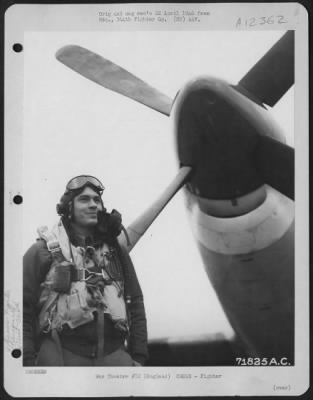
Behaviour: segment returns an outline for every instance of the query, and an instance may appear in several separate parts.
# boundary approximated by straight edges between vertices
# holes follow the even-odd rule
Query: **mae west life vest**
[[[41,287],[38,305],[39,311],[39,332],[47,332],[53,329],[61,331],[65,323],[72,329],[92,321],[94,317],[94,311],[101,309],[106,314],[110,317],[117,329],[124,332],[128,331],[127,311],[124,296],[124,282],[121,265],[116,249],[110,248],[105,244],[97,248],[89,247],[85,248],[72,245],[61,220],[50,232],[46,226],[38,228],[39,237],[45,240],[53,260],[49,270]],[[60,269],[64,268],[64,272],[69,265],[73,266],[76,278],[69,282],[69,289],[66,293],[55,290],[55,281],[60,275]]]

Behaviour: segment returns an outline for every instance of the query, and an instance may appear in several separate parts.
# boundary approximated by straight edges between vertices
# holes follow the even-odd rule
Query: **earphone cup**
[[[66,207],[63,205],[65,204],[59,203],[56,206],[56,208],[57,214],[61,216],[65,214],[66,212]]]

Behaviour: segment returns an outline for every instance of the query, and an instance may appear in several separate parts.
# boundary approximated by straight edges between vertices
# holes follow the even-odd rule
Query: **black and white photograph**
[[[309,338],[308,150],[308,32],[306,10],[299,3],[276,4],[126,4],[14,5],[6,11],[5,68],[5,233],[4,312],[4,380],[6,391],[13,396],[82,396],[299,395],[308,389]]]

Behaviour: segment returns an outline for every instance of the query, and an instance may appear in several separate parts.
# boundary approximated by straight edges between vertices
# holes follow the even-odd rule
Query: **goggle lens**
[[[81,188],[89,184],[90,184],[98,189],[98,190],[103,191],[104,187],[102,183],[96,178],[92,176],[83,175],[72,178],[69,182],[66,187],[67,190],[76,190]]]

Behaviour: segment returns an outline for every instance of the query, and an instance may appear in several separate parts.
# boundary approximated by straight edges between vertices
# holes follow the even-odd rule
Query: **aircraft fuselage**
[[[205,77],[196,79],[187,84],[178,95],[171,112],[176,136],[178,157],[181,164],[193,166],[194,172],[186,187],[186,202],[193,232],[203,259],[205,269],[216,292],[223,308],[234,330],[251,356],[274,357],[287,357],[292,364],[294,352],[294,202],[265,183],[263,177],[255,163],[259,137],[266,136],[284,142],[284,136],[265,108],[241,94],[228,84],[220,80]]]

